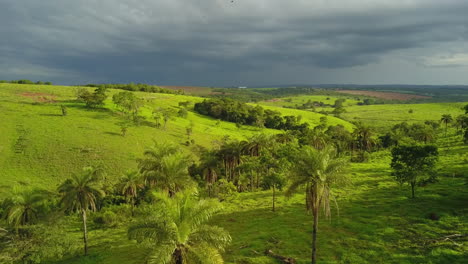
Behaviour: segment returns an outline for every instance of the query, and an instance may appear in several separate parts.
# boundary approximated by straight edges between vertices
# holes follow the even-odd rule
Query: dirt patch
[[[265,100],[265,102],[280,102],[284,100],[277,98],[272,98],[274,99]]]
[[[430,96],[416,95],[412,94],[408,94],[393,92],[379,92],[375,91],[355,90],[337,90],[337,92],[347,94],[357,95],[361,95],[373,97],[390,100],[400,100],[402,101],[414,99],[426,99],[431,98]]]
[[[45,103],[54,103],[56,98],[56,96],[51,94],[41,93],[25,92],[20,94],[21,96],[30,98],[36,102]]]

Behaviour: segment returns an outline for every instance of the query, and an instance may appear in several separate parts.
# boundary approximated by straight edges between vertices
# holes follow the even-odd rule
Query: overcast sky
[[[50,81],[63,84],[138,82],[173,85],[239,86],[298,83],[346,83],[369,84],[397,83],[418,84],[468,84],[468,1],[462,0],[222,0],[0,0],[0,79],[25,79]]]

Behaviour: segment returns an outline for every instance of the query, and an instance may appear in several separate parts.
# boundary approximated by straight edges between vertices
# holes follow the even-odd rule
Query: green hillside
[[[279,130],[262,129],[246,126],[239,128],[233,123],[220,121],[189,111],[186,118],[174,116],[168,123],[166,129],[152,127],[151,112],[159,108],[169,108],[176,112],[179,108],[178,103],[188,101],[195,103],[204,99],[197,97],[179,95],[136,92],[137,96],[145,99],[145,105],[141,111],[141,115],[146,117],[148,121],[139,126],[130,126],[125,137],[121,136],[121,125],[126,119],[119,114],[112,101],[112,95],[122,90],[109,90],[109,95],[104,109],[86,109],[83,103],[75,103],[77,87],[9,84],[0,84],[0,119],[2,123],[0,129],[0,163],[3,186],[10,186],[16,183],[38,185],[51,189],[69,175],[85,166],[101,164],[106,167],[111,178],[119,177],[125,171],[136,166],[136,159],[141,157],[144,150],[155,142],[175,142],[192,154],[197,151],[195,146],[187,147],[183,144],[187,141],[186,128],[193,123],[193,133],[191,137],[198,146],[211,147],[215,141],[227,136],[231,138],[244,139],[258,133],[279,133]],[[303,115],[303,121],[309,122],[313,126],[319,123],[319,118],[324,115],[304,111],[271,107],[285,115]],[[349,123],[333,117],[329,117],[329,124],[343,124],[348,128],[352,127]],[[68,114],[65,118],[61,114],[60,105],[68,106]],[[25,145],[20,149],[21,153],[16,153],[18,145]]]
[[[140,114],[146,118],[140,125],[129,125],[126,135],[122,137],[121,128],[126,119],[117,109],[111,97],[122,90],[108,90],[108,98],[103,109],[90,109],[75,100],[77,87],[9,84],[0,84],[0,158],[1,198],[12,196],[12,186],[32,186],[54,191],[60,183],[86,166],[103,167],[108,183],[115,184],[125,171],[137,169],[137,159],[143,157],[143,151],[157,142],[166,144],[172,142],[196,161],[200,159],[199,146],[213,149],[222,138],[245,139],[261,133],[277,134],[283,131],[266,129],[220,121],[193,112],[193,104],[205,98],[181,95],[133,92],[145,102]],[[411,200],[408,186],[397,183],[390,170],[391,155],[389,149],[377,148],[370,152],[367,161],[347,164],[346,173],[351,183],[336,186],[333,191],[339,208],[332,202],[332,219],[319,218],[318,263],[465,263],[468,258],[468,245],[466,240],[444,240],[444,236],[468,234],[468,147],[451,122],[445,137],[443,127],[438,129],[434,144],[439,145],[440,159],[437,167],[438,181],[417,187],[417,198]],[[263,253],[267,248],[282,256],[292,257],[299,263],[310,263],[312,216],[304,210],[304,195],[302,191],[289,198],[284,197],[286,187],[278,191],[277,212],[271,212],[271,190],[243,191],[223,200],[224,210],[208,223],[225,228],[232,235],[232,242],[222,254],[225,263],[258,264],[282,263]],[[59,223],[63,237],[79,246],[74,252],[64,252],[62,258],[45,259],[42,263],[59,264],[131,264],[144,263],[148,251],[127,237],[128,226],[136,221],[131,215],[127,204],[114,204],[100,212],[92,213],[89,222],[89,256],[81,256],[81,221],[75,215],[64,217]],[[467,103],[402,104],[357,106],[357,101],[347,100],[345,106],[347,112],[340,118],[327,115],[327,125],[342,125],[351,133],[355,127],[350,121],[360,121],[377,129],[373,139],[397,123],[405,121],[412,123],[430,120],[439,121],[443,114],[460,115],[464,113],[460,108]],[[170,109],[175,113],[180,109],[179,102],[193,102],[185,119],[174,114],[165,129],[155,127],[152,112],[156,109]],[[286,108],[282,104],[262,103],[262,107],[278,111],[285,115],[302,116],[302,120],[315,127],[324,115],[315,112]],[[113,225],[103,225],[97,219],[109,211],[116,214]],[[195,141],[187,146],[188,136],[185,129],[193,125],[193,131],[189,138]],[[309,96],[292,100],[292,104],[315,98]],[[67,116],[62,116],[61,105],[67,106]]]

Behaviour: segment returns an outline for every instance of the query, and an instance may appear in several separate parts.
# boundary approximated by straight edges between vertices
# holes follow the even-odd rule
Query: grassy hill
[[[259,102],[259,105],[279,107],[292,107],[306,103],[308,100],[321,102],[332,105],[338,99],[343,99],[347,100],[343,104],[346,112],[341,115],[341,118],[350,122],[360,121],[375,128],[380,131],[387,129],[398,123],[405,122],[411,123],[428,121],[427,120],[439,122],[442,114],[449,114],[454,117],[464,113],[461,109],[466,103],[457,102],[445,103],[427,103],[409,104],[402,101],[398,103],[394,100],[392,104],[358,105],[364,99],[369,97],[352,95],[342,96],[301,95]],[[333,107],[316,107],[315,112],[326,111],[330,112],[333,111]],[[355,99],[360,97],[360,101]],[[309,113],[311,111],[302,111]],[[290,109],[293,111],[297,109]]]
[[[344,119],[352,121],[360,121],[371,125],[381,130],[402,122],[414,123],[415,122],[423,122],[427,120],[435,121],[439,122],[443,114],[449,114],[454,117],[464,113],[461,109],[466,103],[426,103],[422,104],[402,104],[380,105],[373,105],[361,106],[357,105],[351,106],[345,108],[347,112],[342,115]]]
[[[113,94],[122,91],[109,89],[109,95],[104,109],[86,109],[82,103],[76,103],[75,87],[10,84],[0,84],[0,119],[3,123],[0,127],[0,150],[0,176],[3,180],[2,186],[7,187],[16,183],[29,184],[50,188],[84,166],[102,164],[107,170],[110,178],[118,178],[124,171],[135,168],[137,158],[141,157],[145,148],[153,145],[153,141],[162,142],[174,142],[179,144],[190,153],[196,152],[196,146],[187,147],[183,144],[187,141],[186,128],[192,123],[194,127],[191,137],[198,146],[211,147],[214,141],[226,137],[243,139],[258,133],[279,133],[279,130],[262,129],[246,126],[239,128],[233,123],[220,121],[189,111],[187,118],[175,117],[168,122],[166,129],[155,128],[151,119],[152,110],[159,108],[169,108],[176,112],[179,102],[190,101],[194,103],[204,99],[191,96],[135,92],[138,97],[145,99],[145,105],[140,113],[149,120],[138,126],[129,127],[126,137],[121,137],[121,125],[126,119],[118,113],[111,99]],[[321,114],[297,110],[271,107],[285,115],[303,115],[303,121],[318,125]],[[329,124],[344,124],[349,129],[352,125],[340,119],[329,117]],[[68,115],[64,117],[61,113],[60,105],[65,105],[68,109]]]
[[[143,150],[155,142],[175,142],[184,150],[196,156],[196,147],[184,145],[187,138],[185,130],[192,121],[194,125],[192,137],[199,146],[211,147],[214,141],[226,136],[242,139],[260,132],[276,134],[280,131],[244,126],[240,128],[231,123],[215,120],[189,111],[187,118],[176,117],[168,123],[166,130],[154,127],[149,117],[153,109],[160,107],[178,110],[178,103],[185,101],[198,102],[204,98],[180,95],[135,93],[146,101],[142,114],[150,121],[129,128],[125,138],[120,134],[120,124],[126,120],[116,110],[109,98],[103,110],[90,110],[75,101],[75,87],[0,84],[0,160],[1,196],[8,196],[13,185],[33,185],[53,190],[60,182],[87,165],[101,165],[105,167],[110,181],[114,181],[126,170],[136,168],[136,159],[142,156]],[[454,128],[449,128],[448,137],[440,136],[438,140],[441,155],[439,169],[440,181],[417,189],[417,199],[410,199],[409,187],[398,184],[390,174],[390,156],[388,151],[379,151],[372,154],[369,161],[362,163],[352,163],[347,171],[353,183],[338,188],[335,194],[339,205],[339,214],[334,210],[330,221],[321,218],[319,228],[319,263],[465,263],[468,258],[468,246],[466,242],[439,241],[443,236],[468,233],[468,212],[466,204],[468,200],[468,146],[461,144],[461,136],[456,134]],[[279,254],[296,258],[299,263],[309,263],[312,219],[304,210],[304,198],[301,193],[287,200],[281,193],[278,199],[278,212],[271,212],[271,193],[267,191],[239,194],[237,199],[223,202],[226,211],[212,219],[212,223],[226,228],[234,240],[223,255],[227,263],[252,263],[269,264],[280,263],[262,253],[269,248]],[[143,263],[146,251],[127,239],[127,215],[122,212],[121,221],[113,228],[103,228],[91,223],[89,229],[90,253],[89,257],[67,256],[63,261],[51,261],[50,264],[95,264],[132,264]],[[435,104],[346,106],[348,113],[342,115],[348,120],[360,120],[381,129],[387,128],[397,122],[410,121],[439,120],[442,114],[461,115],[460,104]],[[318,125],[321,114],[305,111],[270,106],[266,106],[287,115],[302,115],[304,121]],[[80,225],[74,221],[67,229],[78,242],[81,238]],[[353,126],[346,121],[328,115],[328,124],[342,124],[351,131]],[[62,104],[68,107],[68,116],[62,116],[60,108]],[[440,220],[430,220],[431,213],[439,216]],[[110,96],[121,90],[109,90]]]

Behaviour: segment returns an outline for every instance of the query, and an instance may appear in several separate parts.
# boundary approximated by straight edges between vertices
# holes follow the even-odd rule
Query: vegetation
[[[227,232],[218,226],[207,225],[207,222],[213,215],[221,210],[220,204],[212,200],[198,200],[196,194],[189,191],[177,193],[171,197],[166,193],[155,193],[156,205],[149,215],[144,218],[139,222],[134,224],[129,227],[128,234],[130,239],[134,239],[140,242],[149,242],[151,249],[147,263],[174,263],[178,264],[193,263],[224,263],[222,258],[221,253],[231,240],[231,238]]]
[[[52,82],[46,81],[47,82],[40,81],[34,82],[30,80],[24,79],[20,80],[13,80],[9,81],[5,80],[0,80],[0,83],[7,83],[16,84],[20,84],[35,85],[33,84],[40,85],[52,85]]]
[[[130,83],[128,84],[87,84],[86,87],[92,87],[104,89],[118,89],[130,91],[138,91],[156,93],[177,94],[183,94],[183,90],[176,90],[176,91],[168,89],[165,89],[155,85],[144,84],[140,83],[134,84],[136,83]]]
[[[434,169],[438,158],[438,154],[437,147],[429,145],[424,146],[399,146],[392,149],[392,161],[391,166],[394,171],[393,174],[399,183],[409,183],[411,186],[412,198],[415,198],[415,189],[419,177],[424,176],[429,177],[429,181],[434,181],[436,176]]]
[[[96,211],[98,207],[97,206],[98,200],[105,195],[104,191],[99,187],[97,172],[94,168],[88,167],[83,169],[83,174],[76,174],[59,186],[58,191],[61,195],[60,203],[65,211],[70,212],[77,212],[81,214],[83,227],[84,256],[88,254],[88,245],[87,222],[87,211]]]
[[[204,100],[203,102],[195,104],[194,109],[198,113],[222,120],[233,122],[237,124],[255,125],[255,126],[275,129],[290,130],[296,130],[303,131],[307,129],[309,125],[306,123],[301,123],[301,116],[281,116],[281,113],[269,110],[265,110],[260,106],[252,106],[236,101],[229,99],[212,99],[210,100]]]
[[[312,255],[311,260],[312,264],[317,263],[317,237],[319,214],[319,209],[323,208],[326,217],[330,217],[331,213],[332,187],[337,184],[341,184],[345,182],[344,170],[346,163],[344,160],[335,158],[334,150],[330,148],[326,148],[322,150],[316,150],[310,147],[304,147],[294,167],[294,177],[288,190],[289,196],[300,187],[305,187],[305,199],[306,209],[312,213],[313,217],[312,242]]]
[[[100,88],[95,89],[93,93],[92,93],[85,89],[78,89],[77,92],[77,100],[81,101],[85,103],[87,107],[92,108],[102,107],[107,97],[106,92],[106,88],[102,87],[98,87]]]
[[[206,99],[182,95],[114,90],[80,87],[76,90],[89,96],[100,93],[106,95],[102,103],[89,105],[69,87],[15,84],[0,84],[0,120],[0,165],[3,182],[0,194],[0,263],[143,263],[147,261],[157,263],[275,263],[285,260],[302,263],[464,263],[466,258],[466,238],[468,217],[465,202],[468,194],[466,188],[467,156],[465,103],[441,103],[374,105],[357,105],[363,98],[345,96],[319,89],[295,96],[283,97],[282,101],[248,104],[226,99]],[[329,112],[343,107],[347,110],[338,118],[304,109],[282,108],[274,104],[307,104],[308,100],[325,103],[315,110]],[[205,115],[195,110],[197,103],[215,114],[218,109],[226,117]],[[417,199],[409,199],[408,191],[398,186],[406,183],[417,188]],[[278,127],[266,127],[266,118],[280,121]],[[452,121],[445,124],[440,121],[441,115],[451,115]],[[330,219],[331,212],[339,208],[340,213]],[[80,254],[83,244],[87,255]],[[307,129],[294,128],[303,124]]]

